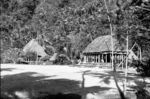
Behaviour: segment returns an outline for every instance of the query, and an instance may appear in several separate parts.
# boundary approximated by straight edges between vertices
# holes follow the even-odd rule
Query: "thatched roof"
[[[111,51],[112,47],[111,49],[111,35],[107,35],[105,36],[101,36],[92,41],[85,49],[83,52],[84,53],[91,53],[100,52]],[[121,46],[117,40],[117,38],[116,40],[113,36],[114,47],[114,51],[125,51],[123,47]]]
[[[58,53],[54,53],[52,57],[51,56],[50,61],[55,61],[57,58],[58,57]]]
[[[129,50],[129,56],[128,57],[130,60],[135,59],[133,60],[138,60],[139,59],[137,55],[135,55],[135,53],[131,50]]]
[[[47,55],[44,50],[44,47],[41,46],[36,39],[33,39],[30,41],[24,46],[23,51],[23,53],[24,51],[26,55],[27,52],[34,52],[38,54],[38,56],[45,57]]]

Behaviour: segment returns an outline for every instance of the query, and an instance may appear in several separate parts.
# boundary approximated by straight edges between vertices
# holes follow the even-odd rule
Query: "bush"
[[[20,57],[18,58],[16,63],[19,64],[28,64],[28,62],[27,62],[22,58],[24,57]]]
[[[136,67],[137,72],[138,72],[143,76],[150,77],[150,59],[148,60],[140,62],[142,61],[135,61],[131,64],[135,67]]]
[[[3,52],[1,56],[1,62],[4,63],[16,63],[17,60],[21,51],[20,49],[16,48],[12,48],[10,49],[9,49]]]
[[[68,60],[67,56],[58,56],[58,57],[54,63],[54,64],[67,65],[71,64],[71,62],[72,61]]]
[[[136,93],[137,99],[150,99],[150,96],[148,91],[144,89],[140,88],[139,90],[138,88]]]

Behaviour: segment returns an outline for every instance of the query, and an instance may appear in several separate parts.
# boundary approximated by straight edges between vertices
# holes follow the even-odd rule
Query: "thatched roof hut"
[[[44,47],[41,46],[36,39],[33,39],[30,41],[24,46],[23,51],[26,55],[27,52],[35,52],[38,56],[43,57],[45,57],[47,55],[45,51]]]
[[[112,61],[112,48],[111,39],[111,35],[104,35],[106,36],[101,36],[92,41],[85,49],[83,52],[84,58],[83,62],[88,63],[111,63]],[[113,37],[113,45],[114,43],[113,49],[114,47],[113,52],[114,52],[113,57],[114,55],[113,61],[116,63],[118,63],[125,59],[127,55],[126,50],[126,46],[122,44],[120,44],[118,40]],[[137,57],[132,50],[129,50],[129,59],[137,59]]]
[[[111,35],[107,35],[105,36],[101,36],[92,41],[85,49],[83,52],[84,53],[92,53],[107,52],[112,51],[111,40]],[[124,47],[120,45],[118,41],[116,40],[118,39],[113,38],[114,46],[114,51],[125,51]]]

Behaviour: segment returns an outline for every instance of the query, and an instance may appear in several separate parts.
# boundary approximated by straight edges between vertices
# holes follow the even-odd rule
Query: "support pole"
[[[96,55],[93,56],[95,56],[94,59],[95,57],[95,62],[93,63],[96,63]]]
[[[86,55],[84,55],[84,59],[83,62],[86,63]]]
[[[87,62],[87,54],[86,56],[86,64]]]
[[[102,63],[104,63],[103,54],[102,55]]]
[[[107,58],[108,54],[106,54],[106,64],[107,62]]]
[[[100,63],[100,55],[98,55],[98,63]]]
[[[122,57],[121,61],[123,61],[124,58],[123,59],[123,54],[121,54],[121,59]],[[123,69],[123,62],[122,63],[122,71]]]
[[[101,62],[102,58],[102,54],[100,54],[100,63],[102,63],[102,60]]]
[[[105,54],[103,54],[103,60],[105,64]]]
[[[142,61],[142,57],[141,48],[139,48],[140,52],[140,61]]]
[[[96,63],[98,63],[98,55],[96,55]]]
[[[113,30],[110,18],[108,15],[108,19],[110,23],[109,23],[111,35],[111,44],[112,56],[112,62],[111,65],[113,70],[114,68],[114,60],[113,62],[114,59],[114,55],[113,57],[114,53],[114,52],[113,48],[114,50],[113,45],[114,47],[113,40]],[[105,7],[107,11],[107,13],[109,13],[108,6],[107,8],[106,0],[104,0]]]
[[[127,77],[127,73],[128,63],[128,53],[129,55],[128,48],[128,31],[127,34],[127,41],[126,48],[127,46],[126,50],[127,54],[126,61],[126,68],[125,73],[125,77]]]
[[[125,75],[125,93],[124,93],[126,96],[127,84],[127,75],[128,71],[127,73],[128,65],[128,53],[129,55],[128,48],[129,50],[128,45],[129,47],[128,43],[129,45],[128,38],[128,30],[127,33],[127,40],[126,44],[127,42],[126,47],[126,62]]]

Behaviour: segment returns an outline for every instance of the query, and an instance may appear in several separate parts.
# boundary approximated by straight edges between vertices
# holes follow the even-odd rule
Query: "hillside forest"
[[[149,59],[150,57],[150,0],[0,0],[0,30],[1,50],[0,48],[1,56],[1,62],[5,62],[5,59],[8,58],[16,59],[18,56],[18,52],[22,50],[25,45],[32,39],[36,39],[41,46],[45,46],[47,54],[51,56],[55,53],[62,53],[66,55],[69,59],[74,60],[79,59],[81,54],[88,44],[92,42],[96,38],[103,35],[110,35],[110,25],[112,26],[112,30],[114,37],[118,39],[120,43],[127,44],[125,39],[128,34],[129,38],[129,47],[131,48],[135,42],[141,47],[142,57]]]

